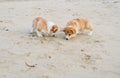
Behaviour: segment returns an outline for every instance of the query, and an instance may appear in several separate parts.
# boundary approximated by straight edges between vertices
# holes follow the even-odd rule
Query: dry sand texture
[[[32,0],[0,0],[0,78],[120,78],[120,30],[119,32],[120,26],[120,0]],[[59,25],[61,26],[65,26],[66,22],[72,19],[77,17],[81,17],[89,19],[92,23],[94,27],[94,31],[93,36],[88,36],[84,34],[82,34],[68,41],[64,40],[63,38],[64,34],[62,33],[58,33],[56,38],[51,37],[39,38],[34,38],[30,36],[30,28],[32,24],[32,20],[37,16],[41,16],[47,19],[55,22]]]

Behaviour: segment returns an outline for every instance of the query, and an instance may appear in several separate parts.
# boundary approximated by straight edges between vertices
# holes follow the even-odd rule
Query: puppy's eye
[[[72,34],[67,34],[70,36]]]

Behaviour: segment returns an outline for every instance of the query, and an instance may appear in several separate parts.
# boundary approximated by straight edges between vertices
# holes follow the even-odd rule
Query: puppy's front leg
[[[36,31],[38,37],[43,37],[42,32]]]
[[[80,33],[80,32],[77,28],[76,30],[76,34],[79,35]]]
[[[88,35],[90,35],[90,37],[93,33],[93,31],[89,31]]]
[[[71,37],[76,37],[76,34],[72,34],[74,35],[71,35]]]
[[[43,36],[49,36],[49,35],[48,31],[44,30],[41,31]]]

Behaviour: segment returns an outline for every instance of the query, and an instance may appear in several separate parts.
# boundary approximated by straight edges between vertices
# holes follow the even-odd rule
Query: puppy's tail
[[[36,32],[35,31],[37,28],[37,20],[35,19],[34,21],[33,19],[32,30],[33,28],[32,32]]]
[[[89,21],[87,21],[86,25],[86,29],[91,30],[89,31],[93,31],[93,27]]]

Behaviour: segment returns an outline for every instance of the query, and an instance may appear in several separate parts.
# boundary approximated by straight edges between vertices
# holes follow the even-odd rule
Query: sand
[[[120,26],[120,1],[118,0],[20,0],[0,0],[0,78],[120,78],[120,30],[119,32]],[[58,32],[56,37],[49,37],[39,38],[31,37],[30,33],[30,29],[32,25],[32,21],[36,16],[40,16],[45,18],[48,20],[53,21],[59,25],[59,26],[64,27],[66,24],[66,22],[74,18],[80,17],[81,18],[85,18],[89,19],[92,24],[94,28],[93,36],[89,36],[85,34],[81,34],[76,37],[69,40],[68,41],[64,39],[64,33],[62,32]]]

